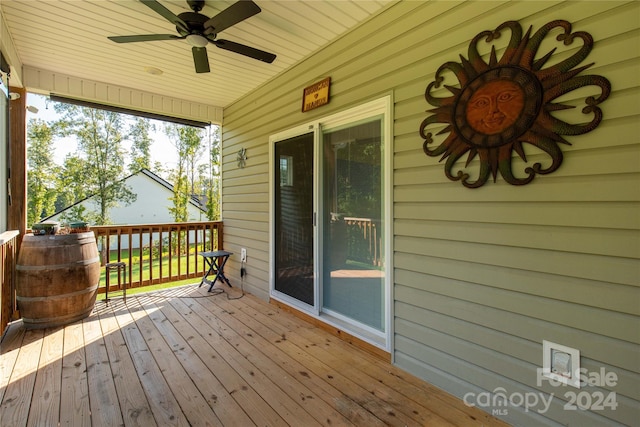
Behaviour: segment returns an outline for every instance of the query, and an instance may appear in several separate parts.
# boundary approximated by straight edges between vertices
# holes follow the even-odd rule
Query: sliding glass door
[[[322,135],[323,157],[324,223],[322,240],[323,256],[322,311],[356,321],[380,331],[384,331],[385,314],[384,316],[385,266],[383,249],[384,223],[384,187],[382,129],[382,118],[378,117],[332,129],[324,128]]]
[[[313,203],[314,187],[313,183],[314,155],[314,133],[308,133],[276,142],[274,148],[275,179],[273,183],[274,189],[274,213],[273,217],[275,241],[275,290],[296,300],[312,306],[315,300],[314,277],[314,208]]]
[[[388,221],[390,177],[389,172],[389,98],[271,136],[271,296],[324,321],[384,347],[389,343],[390,291],[390,275],[388,237],[390,233]]]

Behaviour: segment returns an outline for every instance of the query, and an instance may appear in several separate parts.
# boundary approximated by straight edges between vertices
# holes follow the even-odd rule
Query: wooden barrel
[[[95,303],[100,276],[100,260],[93,231],[73,234],[36,236],[32,234],[25,235],[21,245],[16,267],[16,297],[19,310],[26,328],[42,328],[63,325],[85,318],[91,313]]]

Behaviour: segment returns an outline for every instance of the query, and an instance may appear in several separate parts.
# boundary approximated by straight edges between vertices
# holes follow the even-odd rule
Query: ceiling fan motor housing
[[[178,15],[179,18],[186,23],[188,27],[188,32],[176,25],[176,29],[181,36],[186,36],[190,34],[198,34],[202,35],[205,29],[203,24],[208,21],[209,18],[204,15],[198,13],[190,12],[183,12]]]

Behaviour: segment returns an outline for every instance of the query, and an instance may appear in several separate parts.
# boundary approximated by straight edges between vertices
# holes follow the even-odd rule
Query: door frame
[[[393,252],[392,248],[393,230],[392,204],[393,174],[393,136],[392,95],[385,96],[339,112],[279,132],[269,137],[269,288],[270,298],[291,306],[312,317],[342,330],[386,351],[391,352],[393,331]],[[385,284],[384,297],[385,329],[382,333],[367,327],[332,316],[322,311],[322,300],[323,266],[322,251],[323,222],[320,214],[323,210],[322,190],[322,154],[321,139],[323,127],[329,129],[377,115],[383,115],[382,134],[384,146],[383,174],[384,228]],[[275,247],[276,243],[274,214],[275,208],[275,169],[278,165],[274,158],[276,142],[305,134],[313,132],[314,153],[313,182],[314,190],[313,194],[314,218],[315,218],[313,251],[314,271],[314,307],[275,290]]]

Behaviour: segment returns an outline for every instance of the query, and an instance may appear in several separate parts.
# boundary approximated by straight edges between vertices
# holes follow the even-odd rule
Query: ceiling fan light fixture
[[[208,39],[205,37],[201,35],[197,34],[191,34],[185,37],[188,44],[194,47],[205,47],[208,43]]]

